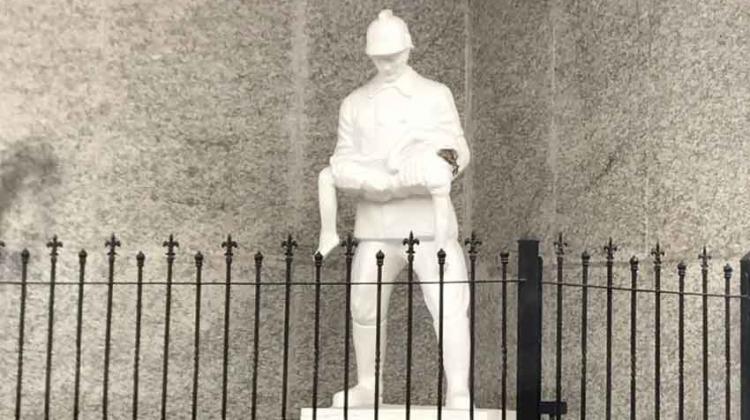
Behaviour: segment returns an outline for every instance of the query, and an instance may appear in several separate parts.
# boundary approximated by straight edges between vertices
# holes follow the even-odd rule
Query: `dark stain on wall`
[[[29,190],[35,193],[40,193],[46,187],[60,183],[58,167],[59,160],[55,154],[53,148],[46,139],[38,137],[27,137],[11,144],[0,153],[0,221],[2,221],[13,202],[23,190]]]

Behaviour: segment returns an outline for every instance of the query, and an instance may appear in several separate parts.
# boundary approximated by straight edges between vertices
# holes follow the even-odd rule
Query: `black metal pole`
[[[557,276],[556,299],[556,360],[555,365],[556,369],[555,382],[555,402],[556,406],[554,418],[561,419],[561,414],[560,406],[562,399],[561,395],[562,389],[562,341],[563,319],[562,309],[563,301],[563,269],[565,248],[567,244],[563,239],[563,234],[560,233],[558,239],[554,244],[556,249],[557,263]]]
[[[581,254],[582,270],[582,300],[581,323],[581,382],[580,386],[581,398],[581,420],[586,420],[586,406],[587,394],[586,390],[587,380],[587,340],[588,308],[588,273],[590,261],[590,255],[586,250]]]
[[[730,292],[731,280],[733,269],[729,264],[726,264],[724,268],[725,291],[724,304],[725,302],[724,321],[725,367],[725,419],[730,420],[731,416],[731,331],[730,327],[731,323],[731,317]]]
[[[526,420],[540,420],[541,382],[542,295],[541,278],[539,262],[539,241],[532,239],[523,239],[518,242],[518,270],[520,281],[518,288],[518,312],[517,335],[518,339],[517,362],[517,412],[518,418]]]
[[[665,255],[657,241],[656,247],[650,252],[654,259],[654,273],[655,295],[655,353],[654,357],[655,365],[654,370],[655,374],[654,385],[654,420],[660,420],[660,401],[661,369],[661,266],[662,262],[661,257]]]
[[[612,369],[612,345],[613,313],[613,273],[614,253],[617,249],[610,236],[608,244],[604,246],[607,256],[606,264],[607,272],[607,289],[606,312],[606,418],[611,419]]]
[[[382,270],[384,262],[384,254],[381,249],[376,253],[377,277],[376,304],[376,331],[375,354],[375,379],[374,402],[374,420],[378,420],[379,416],[378,416],[380,400],[380,368],[381,356],[380,352],[381,336],[381,320],[382,288]]]
[[[475,344],[476,314],[476,265],[478,253],[478,247],[483,243],[476,237],[475,232],[472,231],[470,239],[465,240],[465,244],[469,246],[468,252],[470,261],[470,277],[469,281],[470,291],[470,345],[469,396],[469,408],[470,420],[474,420],[475,412],[475,360],[476,342]]]
[[[50,291],[48,305],[48,318],[47,341],[45,380],[44,407],[44,416],[45,420],[49,420],[50,412],[51,375],[52,365],[53,343],[54,315],[55,288],[56,272],[56,265],[58,254],[58,248],[64,246],[58,240],[55,234],[51,241],[47,243],[47,247],[51,248],[51,254]]]
[[[741,380],[740,390],[741,398],[741,420],[750,420],[750,252],[741,259],[741,291],[742,297],[740,306],[741,316],[740,324],[741,334],[741,349],[740,358]]]
[[[281,419],[286,420],[287,416],[287,401],[289,350],[290,309],[292,274],[293,250],[297,247],[297,243],[293,239],[290,233],[282,245],[285,249],[285,260],[286,264],[284,312],[283,364],[281,414]]]
[[[413,277],[414,245],[419,245],[419,240],[414,237],[413,232],[410,232],[409,237],[403,240],[403,245],[407,245],[407,259],[408,263],[407,272],[407,343],[406,362],[405,419],[409,420],[411,416],[411,384],[412,362],[412,343],[413,333],[412,329],[413,317]]]
[[[227,405],[228,363],[229,365],[228,355],[231,307],[231,269],[233,257],[233,249],[238,247],[237,241],[232,240],[231,235],[228,235],[226,241],[222,242],[221,246],[226,249],[225,254],[225,265],[226,263],[224,290],[225,288],[224,309],[223,353],[222,360],[222,392],[221,413],[222,419],[226,419]]]
[[[679,289],[678,302],[678,418],[681,420],[684,418],[684,294],[686,265],[683,261],[678,264]]]
[[[444,352],[443,348],[444,338],[444,275],[446,254],[442,247],[437,253],[439,273],[439,290],[438,319],[439,323],[438,328],[438,368],[437,391],[437,419],[442,420],[443,410],[443,380]]]
[[[82,320],[84,289],[85,266],[87,255],[86,251],[82,249],[79,253],[79,270],[78,293],[77,309],[76,332],[76,361],[74,385],[74,405],[73,416],[74,420],[77,420],[79,416],[79,406],[81,367],[81,353],[82,331]]]
[[[108,273],[107,296],[106,322],[105,327],[105,344],[104,367],[104,372],[102,398],[102,419],[107,420],[108,416],[108,396],[111,338],[112,305],[114,278],[114,268],[116,255],[116,248],[121,246],[120,242],[113,233],[110,239],[105,242],[105,247],[109,247],[108,256]]]
[[[140,347],[142,311],[143,269],[145,258],[143,252],[139,251],[136,258],[137,260],[137,290],[136,313],[136,329],[135,334],[133,380],[133,392],[132,415],[133,420],[137,420],[138,416],[139,375]]]
[[[357,241],[350,233],[344,241],[340,245],[345,248],[345,259],[346,265],[345,284],[346,288],[345,299],[345,338],[344,361],[344,402],[343,410],[344,420],[348,420],[349,412],[349,370],[351,326],[350,314],[351,308],[351,288],[352,262],[354,253],[354,249],[357,245]]]
[[[318,391],[319,375],[319,363],[320,341],[320,306],[321,284],[321,272],[323,257],[320,252],[315,252],[314,257],[315,272],[314,279],[315,283],[314,322],[314,350],[312,396],[312,420],[317,420]]]
[[[702,377],[703,381],[702,386],[702,411],[704,420],[708,420],[708,373],[709,369],[708,352],[708,309],[707,305],[708,281],[708,260],[712,258],[708,253],[705,245],[699,257],[701,261],[701,269],[702,281],[701,283],[702,297]]]
[[[254,257],[255,263],[255,291],[254,314],[253,340],[252,385],[252,393],[251,420],[256,420],[257,410],[257,397],[258,377],[259,355],[259,326],[261,295],[261,273],[263,257],[262,252],[257,252]]]
[[[174,248],[180,246],[174,239],[171,233],[168,240],[164,242],[162,246],[167,248],[167,265],[165,317],[163,356],[162,386],[161,403],[161,419],[166,420],[167,404],[168,376],[169,358],[170,328],[171,304],[172,270],[175,257]]]
[[[633,256],[630,261],[631,277],[631,294],[630,298],[631,302],[630,310],[631,314],[630,321],[630,351],[631,355],[630,376],[630,419],[635,420],[637,409],[636,393],[637,371],[637,350],[636,341],[637,337],[636,333],[637,329],[637,292],[638,266],[639,262],[636,256]]]
[[[501,368],[501,411],[502,420],[507,420],[507,352],[508,354],[507,344],[507,269],[509,261],[509,252],[500,252],[501,270],[501,314],[502,318],[501,329],[501,351],[502,355]]]
[[[25,320],[25,312],[27,288],[27,273],[30,254],[27,249],[23,249],[21,253],[21,259],[22,263],[21,272],[21,296],[19,321],[18,360],[17,365],[16,388],[15,411],[15,419],[20,420],[22,399],[23,356],[24,350]]]
[[[191,416],[192,420],[197,420],[197,410],[198,388],[199,382],[200,338],[201,305],[202,277],[203,255],[198,251],[195,256],[196,276],[196,285],[194,335],[194,353],[193,374],[192,397],[192,412]]]

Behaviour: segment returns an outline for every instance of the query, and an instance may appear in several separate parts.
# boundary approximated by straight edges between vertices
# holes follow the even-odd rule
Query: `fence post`
[[[540,419],[541,385],[542,308],[542,297],[541,276],[539,264],[539,241],[535,239],[523,239],[518,241],[518,277],[522,280],[518,285],[517,360],[517,414],[519,419]]]
[[[740,304],[741,318],[740,328],[741,332],[741,353],[740,357],[741,385],[740,391],[741,395],[741,420],[750,420],[750,297],[750,252],[741,259],[741,274],[740,278],[742,299]]]

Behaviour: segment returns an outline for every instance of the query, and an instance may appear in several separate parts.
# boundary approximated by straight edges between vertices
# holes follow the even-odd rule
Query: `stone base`
[[[377,420],[403,420],[405,417],[405,407],[402,405],[390,405],[386,404],[379,407]],[[437,408],[434,406],[412,406],[410,412],[410,418],[413,420],[437,420]],[[358,407],[348,409],[348,420],[374,420],[374,411],[372,407]],[[343,409],[339,408],[317,408],[317,420],[344,420]],[[474,420],[502,420],[501,410],[497,409],[480,409],[478,408],[474,410]],[[459,410],[442,408],[442,420],[468,420],[470,417],[468,410]],[[301,408],[301,420],[312,420],[312,408]],[[506,420],[516,420],[516,411],[506,410]]]

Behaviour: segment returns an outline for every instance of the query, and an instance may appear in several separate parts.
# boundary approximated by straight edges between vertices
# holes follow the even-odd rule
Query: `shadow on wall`
[[[0,227],[13,203],[25,189],[33,195],[38,194],[50,186],[60,183],[59,170],[58,165],[59,161],[52,146],[44,139],[37,137],[27,137],[11,144],[6,148],[0,151]]]

